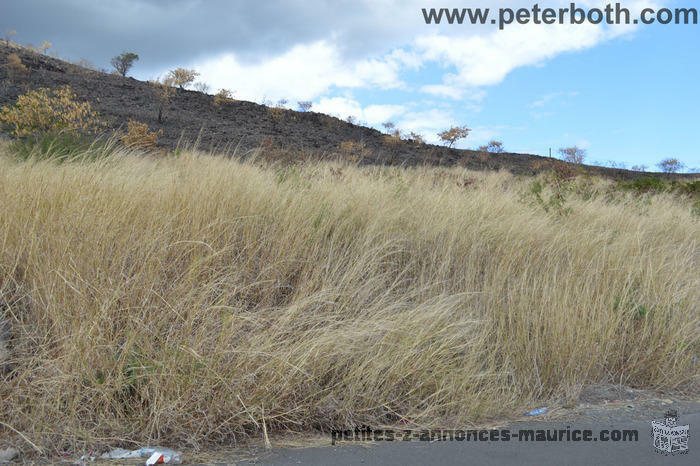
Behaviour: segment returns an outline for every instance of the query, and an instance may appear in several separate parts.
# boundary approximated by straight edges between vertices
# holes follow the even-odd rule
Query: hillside
[[[364,146],[363,163],[419,165],[450,165],[459,164],[474,170],[492,170],[505,169],[515,174],[532,174],[548,168],[553,159],[527,154],[491,154],[477,151],[453,149],[430,144],[416,144],[408,140],[387,144],[386,135],[374,129],[356,125],[320,113],[275,109],[251,102],[238,100],[214,106],[214,96],[194,91],[177,89],[161,123],[158,122],[158,102],[151,84],[131,78],[113,75],[87,69],[62,60],[43,55],[12,45],[0,44],[0,64],[6,64],[9,53],[16,53],[29,70],[29,74],[24,80],[9,80],[7,66],[0,66],[0,106],[13,103],[26,88],[70,86],[79,98],[90,101],[95,109],[105,118],[111,128],[117,129],[131,119],[146,123],[152,128],[164,131],[158,142],[168,148],[175,148],[179,141],[197,142],[200,149],[224,152],[237,147],[240,152],[263,146],[267,155],[288,158],[295,158],[301,152],[317,156],[338,154],[342,156],[353,155],[338,150],[342,143],[353,142]],[[646,174],[626,170],[591,166],[584,166],[589,173],[623,179],[638,178]],[[685,175],[662,175],[671,178],[683,178]]]

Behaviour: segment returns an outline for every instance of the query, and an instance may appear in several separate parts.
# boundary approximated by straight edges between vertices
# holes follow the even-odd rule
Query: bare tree
[[[298,106],[300,110],[301,111],[305,112],[309,111],[312,107],[312,105],[313,105],[311,101],[298,101]]]
[[[586,154],[586,150],[576,147],[578,146],[573,146],[568,148],[560,148],[559,151],[562,157],[561,157],[564,161],[575,164],[581,164],[585,158]]]

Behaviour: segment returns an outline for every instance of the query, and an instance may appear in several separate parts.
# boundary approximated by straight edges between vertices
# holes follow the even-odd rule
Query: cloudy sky
[[[700,167],[698,119],[700,62],[700,25],[510,25],[501,30],[496,25],[426,25],[421,7],[531,8],[535,2],[508,0],[463,0],[452,2],[423,0],[151,0],[0,0],[0,31],[16,30],[15,42],[38,45],[47,39],[61,58],[85,59],[107,68],[111,56],[130,50],[141,56],[130,74],[139,79],[152,79],[177,66],[196,68],[211,89],[233,89],[237,98],[260,102],[287,99],[293,107],[298,100],[312,100],[314,110],[346,118],[350,116],[377,128],[390,119],[402,130],[418,132],[435,142],[437,132],[455,124],[466,124],[474,131],[459,147],[477,147],[493,137],[502,140],[507,150],[547,155],[548,150],[575,144],[588,150],[588,161],[653,165],[664,157],[677,157],[691,167]],[[646,8],[697,7],[695,0],[631,0],[621,3],[633,12]],[[541,8],[568,6],[570,1],[539,1]],[[608,4],[597,0],[581,0],[576,5],[592,7]]]

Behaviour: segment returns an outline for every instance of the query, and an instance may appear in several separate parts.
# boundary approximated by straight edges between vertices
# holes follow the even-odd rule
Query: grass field
[[[285,166],[187,153],[163,159],[124,154],[93,162],[17,161],[0,145],[0,311],[11,327],[10,356],[0,388],[0,434],[48,452],[131,442],[193,447],[237,441],[248,435],[319,429],[357,424],[450,427],[522,414],[523,409],[575,400],[583,384],[605,381],[639,387],[682,390],[697,390],[700,344],[700,220],[690,199],[673,194],[635,195],[611,189],[613,182],[594,179],[563,183],[548,177],[518,179],[506,173],[476,173],[458,169],[356,167],[327,161]]]

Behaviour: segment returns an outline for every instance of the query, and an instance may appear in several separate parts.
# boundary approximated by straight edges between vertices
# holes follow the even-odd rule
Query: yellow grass
[[[274,444],[275,432],[360,424],[457,427],[522,413],[522,409],[574,399],[583,384],[605,381],[643,387],[686,389],[697,386],[700,318],[700,222],[689,202],[672,196],[568,198],[569,216],[549,212],[522,199],[529,182],[504,173],[481,174],[455,169],[360,168],[325,162],[286,168],[187,153],[177,158],[154,159],[122,154],[101,162],[16,161],[0,155],[0,310],[12,327],[11,371],[0,384],[0,419],[47,453],[59,448],[91,448],[120,442],[163,443],[182,448],[231,442],[267,430]],[[23,442],[15,432],[0,425],[0,435]]]

